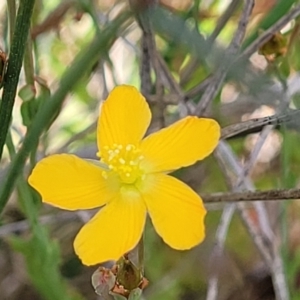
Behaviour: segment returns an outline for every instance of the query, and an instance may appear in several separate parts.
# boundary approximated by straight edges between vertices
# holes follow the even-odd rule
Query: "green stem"
[[[34,73],[35,75],[34,68],[32,46],[32,42],[31,38],[29,38],[27,43],[26,50],[24,56],[24,68],[26,83],[27,85],[31,85],[33,89],[34,87]]]
[[[28,219],[30,224],[33,228],[34,233],[38,233],[40,228],[35,229],[37,222],[37,217],[38,217],[36,208],[32,201],[33,197],[30,190],[28,185],[26,185],[26,183],[23,178],[19,178],[17,182],[18,191],[19,195],[19,199],[21,199],[21,205]],[[13,160],[14,156],[15,158],[16,152],[15,147],[13,143],[12,137],[10,132],[8,132],[7,136],[6,143],[9,153],[10,159]],[[22,199],[26,199],[23,202]]]
[[[13,159],[16,154],[15,148],[13,142],[12,137],[10,132],[8,132],[7,136],[6,143],[9,153],[10,159],[13,160]]]
[[[138,244],[138,268],[143,275],[144,275],[144,234],[142,234],[142,236]]]
[[[4,181],[0,187],[0,215],[3,210],[13,189],[16,180],[21,173],[30,150],[37,145],[39,137],[47,126],[49,126],[49,122],[53,117],[59,111],[64,100],[67,95],[81,78],[89,71],[101,55],[105,54],[115,38],[116,32],[118,32],[122,26],[122,25],[128,18],[130,14],[123,13],[102,32],[101,36],[97,36],[89,46],[81,51],[71,66],[66,71],[61,80],[60,85],[56,92],[49,98],[38,112],[31,125],[30,129],[27,133],[24,139],[23,144],[16,156],[9,169]]]
[[[15,0],[7,0],[7,7],[9,23],[9,42],[10,46],[12,44],[14,29],[15,29],[16,17],[16,5]]]
[[[9,56],[9,60],[6,73],[4,77],[3,94],[0,109],[0,161],[2,156],[4,146],[7,134],[10,124],[12,112],[15,100],[16,92],[24,54],[30,26],[30,21],[35,1],[33,0],[22,0],[19,7],[16,22],[16,24]]]

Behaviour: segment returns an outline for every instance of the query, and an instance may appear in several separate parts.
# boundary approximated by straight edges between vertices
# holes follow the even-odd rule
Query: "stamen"
[[[143,175],[143,173],[139,166],[141,161],[144,157],[141,155],[141,151],[136,146],[131,144],[123,145],[118,144],[114,144],[110,147],[105,146],[101,148],[102,151],[101,162],[107,164],[109,171],[117,174],[122,182],[127,184],[131,184],[135,182],[139,178]],[[108,174],[103,174],[103,178],[108,178]]]

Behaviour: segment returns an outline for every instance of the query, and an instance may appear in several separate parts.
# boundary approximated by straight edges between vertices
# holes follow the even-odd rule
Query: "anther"
[[[141,153],[140,149],[136,148],[133,144],[122,145],[115,143],[109,147],[105,146],[101,149],[105,150],[101,159],[101,161],[107,165],[109,170],[113,172],[118,174],[121,180],[126,183],[134,183],[137,179],[143,173],[139,167],[140,161],[145,157]],[[108,172],[102,174],[104,178],[110,177]]]

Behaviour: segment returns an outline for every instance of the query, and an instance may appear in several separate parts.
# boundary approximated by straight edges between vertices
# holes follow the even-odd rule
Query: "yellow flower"
[[[69,210],[88,209],[104,206],[79,232],[74,241],[74,250],[85,265],[92,265],[112,259],[116,260],[136,246],[143,232],[147,211],[157,232],[168,245],[175,249],[189,249],[203,241],[205,234],[204,219],[206,212],[200,197],[188,186],[167,173],[184,166],[188,166],[204,158],[214,150],[220,137],[220,129],[218,123],[211,119],[206,119],[189,116],[161,130],[143,138],[151,120],[151,113],[148,105],[143,96],[134,87],[122,85],[115,88],[104,103],[98,120],[97,139],[100,161],[84,160],[69,154],[52,155],[40,161],[33,170],[28,182],[41,194],[43,201],[60,208]]]

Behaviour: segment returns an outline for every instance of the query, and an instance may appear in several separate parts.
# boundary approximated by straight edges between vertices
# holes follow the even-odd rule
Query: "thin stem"
[[[233,63],[235,55],[237,54],[239,50],[246,31],[246,29],[254,4],[254,0],[248,0],[244,2],[244,9],[234,36],[231,42],[227,51],[228,56],[224,64],[220,66],[220,67],[213,77],[215,78],[205,91],[198,104],[195,110],[194,115],[203,115],[207,108],[209,103],[213,100],[218,93],[223,84],[224,81],[232,63]]]
[[[6,73],[4,77],[3,94],[0,109],[0,159],[1,160],[3,149],[10,124],[12,112],[15,100],[16,93],[19,77],[22,65],[23,58],[25,51],[28,34],[29,34],[30,22],[34,4],[36,2],[33,0],[22,0],[20,4],[17,15],[16,24],[9,56],[9,60]]]
[[[209,195],[202,195],[202,198],[205,203],[217,203],[238,202],[261,201],[278,201],[283,200],[300,199],[300,189],[295,188],[293,189],[278,189],[263,191],[247,191],[231,193],[217,193]]]
[[[252,132],[261,130],[263,126],[270,125],[279,125],[285,122],[287,122],[297,118],[300,113],[300,110],[296,109],[298,110],[293,110],[284,114],[277,114],[270,116],[259,118],[257,118],[238,123],[227,126],[223,128],[222,129],[221,135],[222,139],[227,139],[231,137],[236,136],[243,133]]]
[[[208,41],[211,43],[215,42],[214,41],[222,30],[223,30],[227,23],[229,19],[230,19],[237,9],[241,1],[242,0],[232,0],[225,11],[222,15],[218,20],[216,25],[211,35],[209,36]]]
[[[16,5],[15,0],[7,0],[7,9],[8,13],[9,27],[9,44],[12,44],[14,29],[15,29],[16,17]]]
[[[33,89],[34,87],[34,73],[35,75],[33,59],[32,45],[32,41],[30,37],[29,37],[27,42],[26,49],[24,56],[24,69],[26,81],[27,86],[28,85],[31,85]]]

